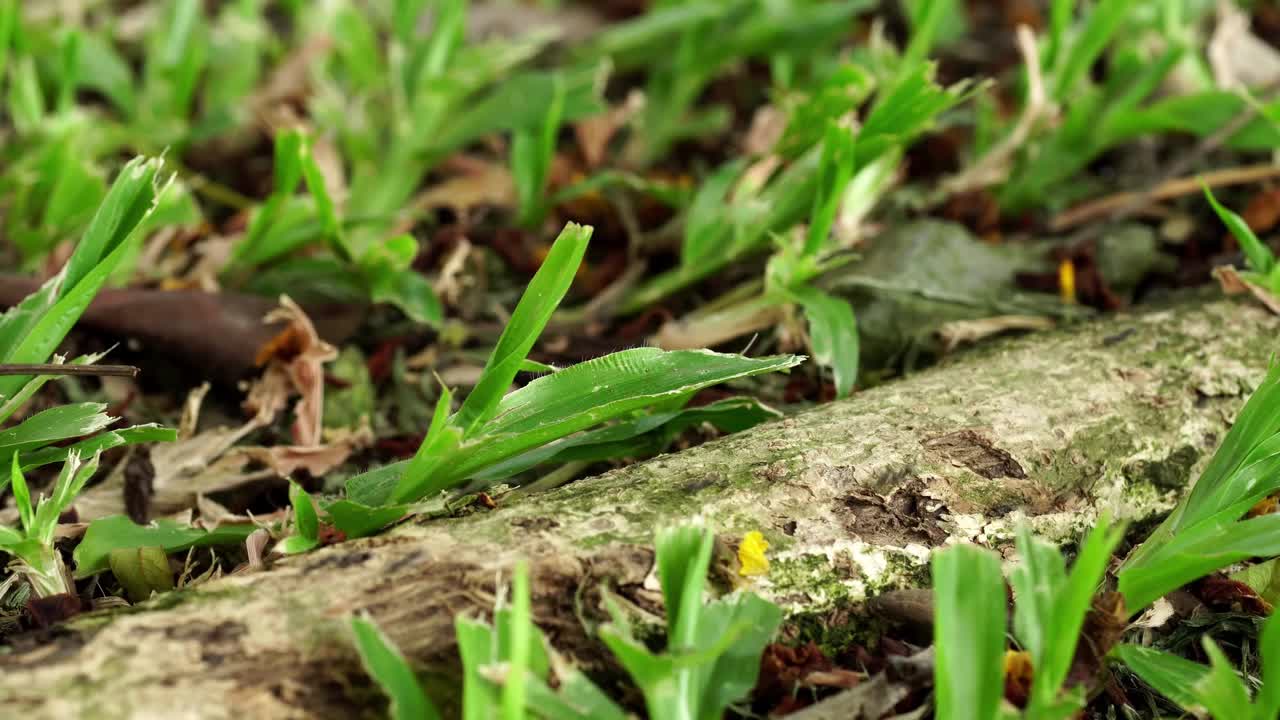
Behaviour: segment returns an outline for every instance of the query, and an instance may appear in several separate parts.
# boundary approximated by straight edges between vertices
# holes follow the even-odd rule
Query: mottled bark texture
[[[598,670],[606,662],[582,625],[598,617],[598,590],[607,584],[637,607],[655,609],[649,543],[655,525],[700,513],[715,522],[730,549],[745,530],[761,529],[773,544],[771,572],[753,586],[787,606],[801,632],[835,633],[837,619],[857,619],[856,601],[887,588],[920,584],[927,576],[927,548],[957,537],[1001,545],[1020,516],[1051,537],[1070,538],[1102,508],[1133,519],[1161,512],[1208,458],[1246,395],[1264,374],[1280,322],[1251,304],[1192,300],[1171,309],[1108,319],[980,347],[935,368],[763,427],[537,495],[505,501],[500,509],[408,527],[276,563],[266,572],[233,576],[122,611],[84,616],[49,632],[27,636],[0,658],[0,704],[6,716],[29,718],[293,718],[358,716],[378,702],[346,635],[346,617],[367,611],[424,671],[446,683],[456,669],[452,625],[454,613],[486,614],[501,580],[518,557],[532,560],[536,619],[561,651]],[[722,575],[733,573],[728,552]]]

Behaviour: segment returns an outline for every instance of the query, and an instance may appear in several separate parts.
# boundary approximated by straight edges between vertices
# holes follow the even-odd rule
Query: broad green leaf
[[[792,295],[800,302],[808,322],[811,348],[816,362],[833,370],[837,397],[847,397],[852,391],[859,372],[859,341],[856,317],[852,305],[846,300],[806,285],[790,289],[788,294]]]
[[[424,454],[420,467],[411,476],[407,471],[396,486],[391,484],[395,471],[384,469],[378,476],[359,476],[348,482],[348,496],[367,505],[410,502],[456,485],[494,465],[532,449],[627,414],[728,380],[791,368],[804,360],[796,356],[778,356],[755,359],[706,351],[664,351],[654,348],[638,348],[591,360],[536,379],[501,399],[492,421],[480,428],[480,433],[451,450],[452,441]]]
[[[9,453],[38,448],[60,440],[94,434],[110,426],[116,420],[103,413],[107,405],[99,403],[77,403],[52,407],[28,418],[18,425],[0,432],[0,453]]]
[[[367,672],[389,697],[391,702],[390,715],[393,720],[435,720],[441,716],[425,694],[408,662],[390,640],[371,619],[364,617],[352,617],[351,626],[362,664]]]
[[[932,563],[934,599],[935,711],[938,720],[995,720],[1003,695],[1003,656],[1005,649],[1006,599],[1000,561],[993,552],[971,545],[956,545],[934,553]]]
[[[472,445],[462,447],[465,458],[456,473],[464,478],[509,457],[648,406],[737,378],[784,370],[799,364],[804,358],[790,355],[754,358],[703,351],[664,351],[654,348],[637,348],[590,360],[537,379],[502,398],[492,421],[481,428],[482,434]]]
[[[169,553],[192,547],[242,543],[257,527],[253,525],[225,525],[210,531],[198,529],[167,519],[157,520],[145,525],[138,525],[124,515],[116,515],[93,521],[73,554],[76,578],[83,578],[108,569],[110,553],[115,550],[145,547],[160,547]]]
[[[124,588],[131,602],[136,603],[142,602],[150,598],[153,592],[164,593],[174,589],[174,580],[167,553],[161,547],[141,547],[137,548],[123,548],[111,551],[108,557],[109,569]]]
[[[409,506],[371,506],[362,504],[353,500],[340,500],[324,505],[330,523],[350,538],[362,537],[370,535],[405,516],[409,510]]]
[[[770,420],[781,418],[782,414],[752,398],[727,398],[704,406],[664,412],[652,412],[594,430],[589,430],[537,448],[485,469],[476,476],[489,481],[498,481],[545,463],[559,463],[573,461],[600,461],[617,458],[645,456],[661,452],[680,432],[707,422],[725,432],[738,432]]]
[[[592,232],[592,228],[569,223],[556,240],[519,302],[486,365],[479,381],[453,419],[453,424],[463,431],[464,437],[472,436],[495,415],[499,404],[533,345],[569,288],[581,262]]]
[[[730,705],[744,700],[755,686],[761,663],[761,656],[783,619],[782,609],[752,593],[740,593],[710,603],[703,608],[699,629],[698,648],[713,646],[720,638],[733,636],[735,640],[698,676],[703,689],[700,705],[700,716],[706,720],[719,720]]]
[[[86,457],[121,445],[163,442],[174,442],[177,438],[177,430],[170,428],[166,428],[153,424],[149,424],[99,433],[93,436],[67,446],[49,447],[24,453],[21,459],[23,469],[27,470],[65,460],[71,452],[76,452]]]
[[[370,300],[376,303],[386,303],[394,306],[415,322],[437,327],[444,322],[444,310],[430,282],[420,273],[412,269],[397,270],[382,267],[366,271]]]

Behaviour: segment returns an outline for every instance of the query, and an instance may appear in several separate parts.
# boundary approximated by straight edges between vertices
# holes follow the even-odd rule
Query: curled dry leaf
[[[505,165],[467,157],[464,163],[460,158],[451,164],[459,170],[457,174],[427,188],[415,197],[409,217],[428,210],[442,207],[451,209],[460,217],[466,217],[472,208],[484,206],[513,207],[516,202],[516,191],[514,179]]]
[[[322,436],[324,376],[323,365],[337,358],[336,348],[320,339],[305,312],[287,297],[281,299],[281,308],[266,315],[266,323],[285,322],[285,327],[260,347],[257,360],[266,366],[261,377],[249,387],[244,405],[254,415],[240,427],[222,427],[196,432],[201,405],[209,389],[207,383],[191,392],[185,403],[177,442],[155,446],[150,456],[153,467],[149,512],[151,516],[167,515],[197,507],[204,496],[255,482],[284,477],[303,469],[319,477],[341,464],[354,451],[372,444],[373,434],[366,425],[330,433],[327,439]],[[103,482],[82,494],[76,504],[84,521],[124,512],[124,479],[122,466]],[[235,447],[250,433],[273,423],[294,397],[293,445]],[[233,521],[215,510],[209,522]]]
[[[293,440],[297,445],[314,446],[321,442],[324,383],[323,364],[337,358],[337,349],[320,338],[306,313],[286,295],[280,298],[281,307],[268,314],[264,320],[268,324],[281,321],[287,322],[286,329],[262,347],[258,357],[259,364],[266,364],[263,376],[251,385],[246,402],[247,407],[261,415],[269,408],[273,417],[293,393],[301,397],[294,407]]]
[[[604,164],[609,146],[619,130],[629,122],[644,107],[644,94],[638,90],[632,90],[623,102],[604,113],[583,119],[574,124],[574,134],[584,162],[587,168],[594,169]]]
[[[1219,19],[1208,48],[1208,55],[1217,86],[1228,88],[1242,88],[1270,86],[1280,82],[1280,52],[1250,31],[1250,17],[1234,3],[1221,2],[1218,9]]]
[[[1213,274],[1226,295],[1236,295],[1249,292],[1274,314],[1280,315],[1280,298],[1278,298],[1267,289],[1244,278],[1233,266],[1221,266],[1214,269]]]

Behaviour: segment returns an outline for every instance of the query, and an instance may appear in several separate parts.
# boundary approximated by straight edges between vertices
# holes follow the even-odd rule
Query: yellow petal
[[[1074,263],[1069,259],[1063,259],[1059,265],[1058,271],[1060,292],[1063,302],[1067,304],[1075,304],[1078,302],[1077,298],[1075,270]]]
[[[769,568],[769,562],[765,553],[769,545],[760,531],[750,531],[745,535],[738,548],[738,557],[740,565],[739,573],[743,576],[754,576],[766,574]]]

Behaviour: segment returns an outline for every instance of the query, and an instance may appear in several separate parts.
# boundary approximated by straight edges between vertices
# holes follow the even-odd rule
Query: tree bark
[[[486,614],[515,560],[531,560],[536,620],[559,650],[594,669],[608,660],[583,625],[598,618],[599,589],[606,585],[638,608],[657,609],[650,543],[655,526],[701,513],[726,539],[717,571],[724,581],[735,575],[731,549],[744,531],[760,529],[772,543],[770,573],[749,583],[786,607],[800,633],[835,641],[859,600],[887,589],[926,583],[928,548],[956,539],[1003,545],[1020,517],[1051,538],[1070,540],[1102,510],[1134,520],[1164,512],[1212,453],[1242,401],[1265,373],[1280,320],[1249,304],[1193,300],[1165,310],[1128,315],[987,345],[952,358],[934,368],[762,427],[535,495],[505,498],[497,510],[400,527],[388,533],[277,562],[269,571],[234,575],[121,611],[89,614],[47,632],[28,634],[0,657],[0,700],[7,715],[26,718],[306,718],[359,716],[379,701],[350,644],[345,621],[352,613],[369,613],[426,674],[446,686],[457,669],[452,624],[455,613]]]

